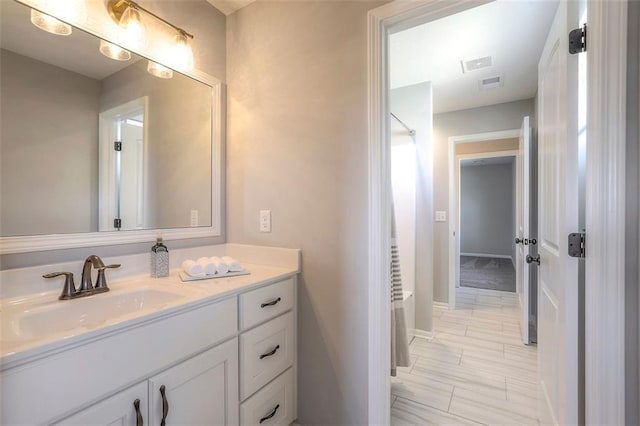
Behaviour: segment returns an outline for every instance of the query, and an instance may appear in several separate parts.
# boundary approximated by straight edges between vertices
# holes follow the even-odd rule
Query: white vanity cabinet
[[[129,388],[103,401],[83,410],[60,422],[55,423],[55,425],[66,426],[109,425],[134,426],[141,424],[145,424],[148,417],[148,387],[145,381]],[[133,404],[137,401],[137,409]]]
[[[167,424],[200,425],[238,425],[237,375],[238,371],[237,339],[234,339],[219,345],[152,377],[148,380],[140,383],[75,414],[56,424],[61,426],[114,425],[130,426],[159,425],[164,419]]]
[[[54,424],[59,425],[161,425],[164,416],[167,425],[289,425],[296,419],[296,276],[259,285],[251,283],[221,298],[196,300],[190,304],[129,324],[124,324],[118,329],[90,336],[84,340],[33,355],[13,364],[4,364],[0,379],[2,390],[2,425]]]
[[[289,425],[297,418],[296,399],[296,337],[295,282],[292,278],[240,295],[239,311],[241,331],[239,338],[240,356],[240,425]]]

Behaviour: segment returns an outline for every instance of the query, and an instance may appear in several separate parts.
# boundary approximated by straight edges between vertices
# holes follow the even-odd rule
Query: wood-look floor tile
[[[472,392],[459,388],[455,388],[449,411],[453,414],[480,422],[492,425],[537,425],[536,411],[528,405],[520,404],[502,399],[497,398],[476,392]]]
[[[496,392],[504,395],[505,389],[505,380],[503,376],[497,375],[492,372],[471,367],[465,367],[448,363],[437,362],[420,358],[416,363],[411,373],[413,375],[446,383],[459,387],[480,392],[492,393]]]
[[[464,349],[468,348],[471,349],[475,348],[488,349],[499,351],[503,351],[503,344],[479,339],[469,336],[460,336],[444,333],[437,333],[433,340],[437,343],[440,343]]]
[[[473,338],[480,339],[484,340],[488,342],[494,342],[502,344],[507,344],[516,345],[521,343],[521,337],[518,335],[503,333],[496,333],[484,331],[478,331],[480,330],[469,328],[467,331],[466,335]]]
[[[483,423],[477,423],[455,415],[402,398],[398,397],[391,410],[391,426],[424,425],[480,425]]]
[[[507,395],[507,399],[517,398],[519,395],[530,398],[532,400],[537,402],[538,394],[538,387],[537,382],[533,383],[529,381],[525,381],[514,377],[507,377],[506,380]]]
[[[445,411],[447,411],[449,406],[453,390],[453,385],[441,382],[423,377],[405,373],[399,373],[397,376],[391,379],[391,394],[400,397]]]

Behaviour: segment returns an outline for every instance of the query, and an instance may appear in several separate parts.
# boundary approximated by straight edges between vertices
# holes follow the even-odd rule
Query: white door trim
[[[486,152],[486,153],[467,154],[455,156],[455,146],[460,143],[472,143],[514,138],[519,138],[520,133],[519,129],[507,130],[466,135],[452,136],[448,138],[448,173],[449,187],[448,191],[449,201],[449,214],[448,251],[449,255],[448,270],[448,301],[449,309],[455,309],[455,290],[458,284],[459,258],[459,220],[458,202],[459,188],[459,159],[476,158],[489,158],[518,155],[517,151]]]
[[[585,405],[585,424],[626,424],[625,417],[625,188],[626,110],[627,1],[603,2],[599,0],[589,0],[587,10],[588,33],[588,104],[586,186],[586,210],[585,214],[587,235],[585,298],[585,366],[586,373]]]
[[[372,425],[388,424],[390,420],[390,334],[380,330],[390,330],[389,245],[390,221],[390,167],[388,57],[388,47],[387,38],[390,33],[444,17],[486,3],[491,0],[421,0],[412,2],[395,1],[369,11],[368,16],[368,110],[369,143],[368,234],[368,276],[369,280],[368,339],[368,423]]]

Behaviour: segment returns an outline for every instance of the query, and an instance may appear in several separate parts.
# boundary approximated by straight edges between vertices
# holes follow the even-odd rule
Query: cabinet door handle
[[[166,394],[166,390],[165,385],[162,385],[159,390],[162,397],[162,414],[163,416],[161,420],[161,426],[165,426],[166,424],[166,418],[168,414],[169,408],[168,399],[167,401]]]
[[[260,419],[259,423],[261,424],[266,421],[270,419],[275,416],[280,406],[279,403],[272,411],[271,413],[264,417]]]
[[[261,304],[261,308],[263,308],[276,305],[278,303],[282,300],[281,299],[279,296],[278,298],[270,302],[265,303]]]
[[[136,399],[133,403],[135,409],[136,415],[136,426],[143,426],[144,422],[143,421],[143,417],[140,411],[140,400]]]
[[[264,358],[269,357],[274,355],[280,347],[280,345],[277,345],[273,350],[267,353],[260,355],[260,360],[262,360]]]

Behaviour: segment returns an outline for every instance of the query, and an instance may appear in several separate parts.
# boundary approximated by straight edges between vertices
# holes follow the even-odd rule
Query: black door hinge
[[[120,141],[114,141],[114,150],[117,151],[122,151],[122,142]]]
[[[569,54],[575,54],[587,51],[587,24],[585,23],[583,27],[572,30],[569,34]]]
[[[116,218],[115,220],[114,218],[114,228],[119,229],[117,230],[121,229],[121,220],[120,218]]]
[[[585,232],[579,233],[572,233],[568,235],[568,254],[570,257],[583,258],[585,257]]]

